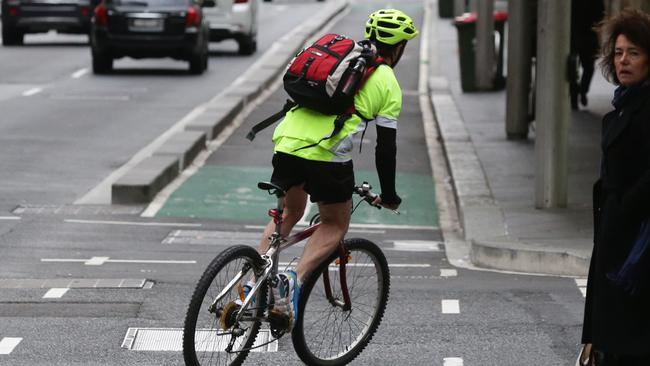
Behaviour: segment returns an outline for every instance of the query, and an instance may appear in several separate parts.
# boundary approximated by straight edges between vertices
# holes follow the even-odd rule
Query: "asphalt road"
[[[98,77],[79,71],[90,67],[90,53],[83,37],[50,34],[26,37],[26,47],[0,48],[0,286],[0,365],[182,365],[177,339],[190,294],[203,269],[217,252],[234,243],[255,243],[269,201],[253,189],[256,181],[268,179],[272,128],[261,133],[253,144],[242,138],[252,124],[281,107],[282,91],[272,92],[206,160],[204,166],[177,189],[153,219],[140,217],[142,206],[80,205],[73,204],[162,132],[229,84],[257,58],[235,56],[235,44],[214,44],[208,73],[198,77],[186,74],[186,64],[166,60],[118,61],[116,74]],[[404,199],[401,216],[367,209],[357,212],[350,236],[365,237],[381,245],[391,265],[391,292],[387,312],[375,338],[354,364],[363,365],[569,365],[576,359],[584,298],[575,279],[508,274],[454,268],[447,262],[438,221],[432,174],[428,160],[417,93],[420,39],[410,44],[396,72],[404,91],[404,111],[399,125],[398,190]],[[262,4],[267,14],[292,12],[296,17],[261,17],[259,57],[272,40],[302,21],[324,4],[309,1],[281,0]],[[391,5],[384,1],[358,0],[331,29],[359,39],[363,20],[372,9]],[[276,351],[251,354],[246,365],[300,365],[289,339],[281,339]],[[373,169],[374,136],[370,127],[355,162],[359,177],[378,184]],[[423,24],[424,8],[421,0],[403,0],[398,6],[414,16],[416,24]],[[162,347],[161,340],[147,343],[145,333],[166,329],[166,351],[140,351],[133,348]],[[130,328],[140,329],[131,348],[122,346]],[[300,247],[289,249],[286,259],[299,254]],[[34,88],[43,89],[27,97],[22,94]],[[241,212],[234,208],[249,205]],[[234,198],[234,205],[223,206]]]

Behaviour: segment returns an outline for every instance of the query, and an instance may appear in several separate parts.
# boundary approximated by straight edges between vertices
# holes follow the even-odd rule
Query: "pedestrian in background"
[[[594,225],[594,245],[589,272],[582,338],[583,343],[593,345],[591,355],[597,366],[623,365],[627,366],[650,365],[650,289],[645,285],[650,279],[650,266],[648,262],[649,242],[645,223],[650,215],[650,16],[637,10],[626,10],[605,20],[600,25],[602,44],[602,57],[600,65],[606,78],[618,86],[612,102],[615,110],[603,116],[601,148],[602,152],[600,176],[593,189]],[[585,352],[585,360],[590,352]]]
[[[572,0],[570,55],[570,89],[571,105],[572,109],[578,109],[578,98],[583,106],[586,106],[588,102],[587,96],[594,71],[594,64],[596,60],[599,48],[597,32],[593,29],[603,18],[605,9],[603,0]],[[579,69],[583,69],[579,78]]]

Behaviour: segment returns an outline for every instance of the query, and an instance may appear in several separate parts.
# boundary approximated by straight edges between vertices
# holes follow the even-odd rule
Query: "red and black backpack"
[[[327,34],[297,54],[289,64],[283,78],[284,89],[293,100],[288,100],[282,110],[254,126],[246,137],[252,141],[258,132],[274,123],[285,115],[288,111],[296,106],[305,107],[327,115],[337,115],[332,133],[320,140],[322,141],[338,134],[342,128],[343,124],[351,115],[356,113],[354,106],[354,97],[371,74],[383,61],[377,54],[376,47],[368,40],[357,42],[345,36],[336,34]],[[313,147],[318,143],[301,148]]]

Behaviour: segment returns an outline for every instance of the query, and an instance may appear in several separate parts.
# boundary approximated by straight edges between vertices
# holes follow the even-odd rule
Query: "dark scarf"
[[[645,91],[650,85],[650,79],[648,79],[643,82],[627,87],[620,85],[616,88],[614,93],[614,97],[612,101],[612,105],[618,110],[622,108],[628,102],[633,99],[638,95]]]
[[[646,218],[641,224],[637,237],[631,250],[622,266],[618,269],[607,274],[607,277],[617,286],[621,288],[630,295],[635,295],[645,291],[648,284],[643,280],[646,278],[645,273],[648,269],[648,261],[650,261],[650,218]],[[650,78],[645,81],[629,87],[619,86],[615,91],[612,103],[617,110],[622,108],[631,100],[640,94],[645,93],[650,86]]]

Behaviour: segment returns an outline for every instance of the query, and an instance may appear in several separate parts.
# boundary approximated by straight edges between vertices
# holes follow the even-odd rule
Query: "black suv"
[[[2,35],[3,45],[17,45],[22,44],[26,33],[33,33],[46,32],[50,30],[56,30],[62,33],[75,33],[88,34],[90,27],[90,20],[97,0],[2,0]]]
[[[170,57],[176,59],[189,61],[189,71],[194,74],[201,74],[208,68],[209,26],[203,16],[201,6],[215,6],[214,0],[204,0],[201,4],[196,0],[105,0],[95,8],[91,29],[91,48],[93,73],[109,73],[113,67],[113,60],[122,57],[143,58]]]

